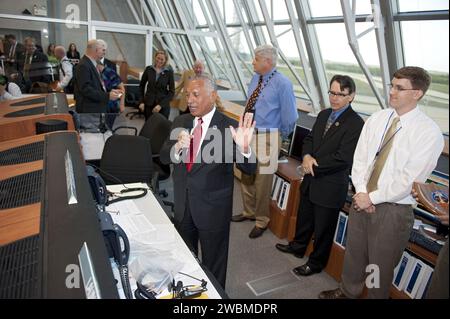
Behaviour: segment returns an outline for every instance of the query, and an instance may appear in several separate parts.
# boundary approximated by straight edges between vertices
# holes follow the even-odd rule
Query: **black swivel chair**
[[[125,106],[133,107],[137,109],[136,111],[129,112],[125,115],[131,119],[132,119],[136,116],[141,117],[145,117],[145,116],[144,112],[140,111],[139,106],[141,99],[140,87],[139,86],[140,82],[139,80],[129,79],[126,85],[125,102]]]
[[[170,177],[170,165],[165,165],[160,162],[160,152],[165,140],[169,137],[172,123],[162,115],[158,113],[153,113],[148,119],[145,123],[139,134],[141,136],[148,138],[150,142],[153,153],[153,160],[154,168],[158,173],[158,180],[160,181],[165,180]],[[159,195],[163,197],[169,196],[165,190],[159,190]],[[165,201],[163,202],[167,205],[173,207],[172,203]]]
[[[127,135],[117,135],[115,134],[108,138],[105,144],[100,162],[100,174],[107,185],[113,184],[142,182],[151,185],[155,183],[154,178],[154,169],[152,159],[152,153],[149,139],[141,136]]]

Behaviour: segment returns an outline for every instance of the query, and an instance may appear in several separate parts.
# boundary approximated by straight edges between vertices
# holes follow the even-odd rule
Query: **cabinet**
[[[300,185],[301,181],[300,176],[297,172],[297,168],[300,164],[300,162],[289,157],[287,163],[279,163],[276,175],[284,181],[284,182],[289,183],[289,191],[287,197],[286,209],[280,208],[276,198],[271,200],[270,205],[270,219],[269,228],[272,232],[274,234],[281,239],[287,238],[288,240],[292,240],[295,234],[295,230],[300,193]],[[276,182],[276,176],[274,176],[274,182]]]
[[[341,280],[341,274],[343,269],[343,265],[345,250],[346,249],[342,247],[333,242],[333,246],[332,247],[327,265],[324,271],[326,272],[337,281],[340,282]],[[414,243],[409,242],[406,248],[407,251],[419,257],[419,259],[423,260],[430,264],[434,267],[437,259],[437,255],[430,251]],[[397,288],[392,285],[391,287],[390,296],[393,299],[410,299],[410,297],[403,291],[398,290]],[[306,253],[307,257],[312,252],[313,246],[313,241],[312,239],[308,246]],[[342,210],[343,212],[348,213],[350,207],[350,203],[346,203]],[[368,292],[364,290],[361,297],[364,297]]]
[[[282,239],[286,238],[289,241],[293,240],[295,233],[297,214],[300,198],[300,189],[301,179],[296,169],[301,162],[288,157],[288,163],[279,163],[276,175],[284,181],[290,184],[289,196],[286,209],[281,209],[277,200],[271,200],[270,207],[270,221],[269,228],[276,236]],[[337,281],[341,281],[341,275],[343,268],[345,249],[334,242],[330,254],[328,264],[324,270]],[[407,246],[406,250],[434,267],[436,263],[437,258],[436,254],[410,241]],[[394,299],[407,299],[411,298],[403,291],[400,291],[393,286],[391,288],[390,297]],[[308,246],[306,253],[307,257],[312,252],[313,244],[313,238]],[[341,210],[348,214],[350,208],[350,204],[348,201]],[[351,200],[352,195],[350,191],[347,199]],[[362,298],[366,295],[367,291],[363,291]]]

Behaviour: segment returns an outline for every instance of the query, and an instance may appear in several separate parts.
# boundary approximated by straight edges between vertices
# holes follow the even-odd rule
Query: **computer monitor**
[[[299,125],[296,125],[293,133],[290,145],[289,152],[289,156],[293,158],[301,161],[302,159],[302,150],[304,138],[310,133],[310,129],[303,127]]]

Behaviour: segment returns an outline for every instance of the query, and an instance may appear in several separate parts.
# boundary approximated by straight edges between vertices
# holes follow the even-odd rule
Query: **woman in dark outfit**
[[[166,52],[162,50],[158,50],[154,56],[154,61],[153,65],[146,67],[141,79],[140,88],[142,99],[139,107],[145,114],[145,118],[147,119],[154,113],[158,112],[168,118],[170,113],[170,102],[173,98],[175,89],[174,80],[174,74],[172,69],[168,64],[168,56]]]

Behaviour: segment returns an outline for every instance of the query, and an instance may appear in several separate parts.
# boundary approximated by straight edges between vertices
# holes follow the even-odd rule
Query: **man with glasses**
[[[297,219],[296,234],[293,241],[286,245],[282,244],[276,244],[276,248],[282,252],[294,254],[297,258],[302,258],[314,232],[314,247],[307,263],[293,269],[296,275],[307,276],[320,272],[327,265],[339,213],[345,202],[348,190],[349,177],[354,151],[364,123],[363,119],[352,109],[351,104],[355,96],[356,87],[352,78],[344,75],[334,75],[330,82],[329,100],[332,107],[320,112],[310,134],[305,139],[303,143],[302,165],[305,175],[301,185],[301,196]]]
[[[414,201],[411,195],[413,182],[425,182],[435,167],[444,146],[443,136],[436,123],[419,110],[417,104],[429,88],[431,81],[429,74],[423,69],[418,67],[404,67],[394,73],[390,94],[390,108],[382,110],[374,114],[366,121],[355,151],[351,176],[356,192],[349,214],[347,240],[342,277],[340,288],[320,293],[319,298],[324,299],[358,298],[362,293],[369,270],[373,279],[368,286],[368,298],[388,298],[393,277],[394,269],[407,245],[414,221],[412,205]]]

